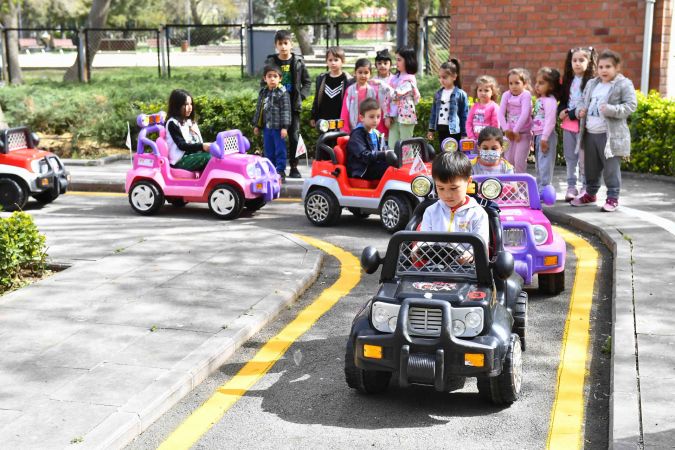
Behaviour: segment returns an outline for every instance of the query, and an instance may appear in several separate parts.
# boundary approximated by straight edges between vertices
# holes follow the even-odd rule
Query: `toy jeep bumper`
[[[51,157],[46,157],[39,161],[40,170],[40,174],[31,181],[30,186],[31,195],[38,195],[46,192],[53,191],[62,194],[68,191],[70,175],[61,162],[56,156]],[[42,167],[47,167],[47,171]]]
[[[440,335],[434,338],[411,336],[408,326],[397,326],[393,334],[380,334],[374,330],[364,330],[355,337],[355,365],[365,370],[399,372],[399,386],[406,386],[410,383],[432,385],[439,391],[446,391],[450,382],[449,377],[495,376],[502,371],[502,362],[508,346],[509,331],[493,327],[486,334],[469,339],[461,339],[452,335],[451,328],[452,307],[448,302],[428,299],[405,299],[402,303],[398,318],[398,324],[408,324],[410,307],[437,309],[442,310],[442,322]]]

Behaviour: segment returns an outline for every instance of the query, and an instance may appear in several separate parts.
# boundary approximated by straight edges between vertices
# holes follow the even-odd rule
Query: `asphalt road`
[[[377,288],[378,275],[364,275],[359,284],[303,335],[257,384],[240,399],[194,446],[201,449],[240,448],[466,448],[544,448],[546,444],[555,392],[561,345],[576,263],[573,253],[568,245],[566,289],[561,295],[553,297],[539,295],[536,288],[528,289],[530,296],[528,348],[524,355],[524,379],[522,397],[510,407],[498,408],[479,400],[474,380],[469,380],[463,390],[443,395],[425,387],[399,389],[394,382],[389,391],[382,396],[362,396],[346,386],[343,373],[345,343],[353,317]],[[328,258],[318,282],[293,306],[241,348],[229,362],[205,381],[127,447],[131,449],[156,448],[184,419],[242,367],[260,347],[337,279],[339,272],[338,260]],[[607,448],[609,385],[609,357],[600,350],[610,332],[611,307],[608,251],[589,238],[603,256],[591,313],[591,357],[587,368],[586,397],[585,448]],[[237,219],[243,223],[312,236],[334,244],[358,256],[365,245],[372,245],[384,252],[389,236],[381,227],[376,216],[361,221],[345,211],[337,227],[318,228],[308,224],[300,202],[275,202],[254,215]],[[91,233],[130,214],[126,197],[66,195],[44,210],[34,210],[32,202],[27,208],[38,217],[45,214],[64,214],[72,216],[73,231],[84,227]],[[183,209],[166,207],[157,218],[158,225],[166,217],[185,219],[194,225],[215,220],[204,205],[191,205]]]

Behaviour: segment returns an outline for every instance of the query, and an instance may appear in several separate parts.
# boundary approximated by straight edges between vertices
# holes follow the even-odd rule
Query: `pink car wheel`
[[[240,214],[244,205],[244,199],[237,189],[227,184],[219,184],[210,193],[208,202],[210,210],[220,219],[227,220],[236,219]]]

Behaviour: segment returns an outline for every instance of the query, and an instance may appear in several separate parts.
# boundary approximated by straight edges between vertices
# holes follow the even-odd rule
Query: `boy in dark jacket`
[[[370,180],[377,180],[381,179],[388,166],[385,160],[384,143],[384,137],[376,129],[382,114],[378,101],[372,98],[367,98],[359,105],[359,116],[360,124],[351,132],[347,147],[347,168],[349,177]]]
[[[299,127],[302,102],[310,93],[311,80],[302,57],[291,52],[292,46],[291,32],[284,30],[278,30],[275,35],[275,46],[278,53],[267,57],[266,64],[271,64],[280,68],[282,73],[281,83],[290,95],[291,105],[291,124],[288,130],[289,143],[288,147],[290,167],[289,178],[300,178],[301,176],[297,168],[298,161],[295,156],[299,135]],[[263,79],[261,86],[266,83]]]
[[[258,135],[262,127],[263,132],[264,154],[273,164],[283,179],[285,179],[286,153],[285,139],[291,126],[291,102],[289,94],[281,83],[282,77],[282,72],[280,68],[272,65],[266,65],[263,71],[266,84],[260,91],[253,120],[254,134]]]

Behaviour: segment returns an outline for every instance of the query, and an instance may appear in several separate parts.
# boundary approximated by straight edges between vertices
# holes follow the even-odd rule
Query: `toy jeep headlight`
[[[260,169],[257,164],[253,163],[246,165],[246,171],[249,178],[254,178],[261,177],[262,173]]]
[[[533,232],[536,245],[540,245],[544,243],[548,240],[548,232],[544,226],[540,225],[535,225],[533,228]]]
[[[453,138],[445,138],[441,144],[441,147],[442,151],[447,152],[452,152],[457,151],[458,147],[458,145],[457,141]]]
[[[39,160],[33,160],[31,163],[31,168],[34,173],[41,174],[46,174],[49,170],[49,165],[46,159],[43,159]]]
[[[374,328],[379,331],[389,333],[393,333],[396,329],[398,314],[400,309],[400,305],[382,302],[374,302],[371,311],[371,318]]]
[[[317,128],[320,132],[325,133],[330,130],[330,125],[329,121],[322,119],[317,122]]]
[[[431,192],[432,186],[432,182],[428,177],[424,176],[419,176],[412,180],[411,186],[411,190],[413,194],[419,197],[425,197]]]
[[[493,200],[497,198],[501,195],[503,186],[499,180],[492,178],[487,179],[481,184],[480,189],[481,196],[489,200]]]

